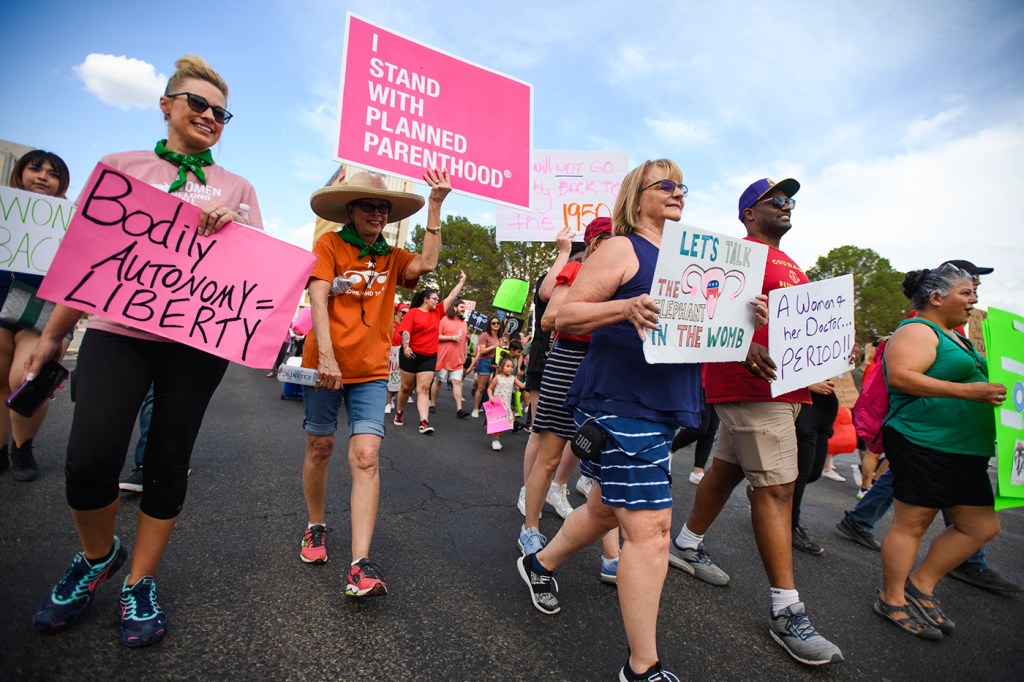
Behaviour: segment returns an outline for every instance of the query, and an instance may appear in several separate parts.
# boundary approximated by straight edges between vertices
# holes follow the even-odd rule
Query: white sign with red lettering
[[[572,228],[575,241],[582,241],[586,225],[598,217],[611,217],[620,184],[628,170],[628,154],[623,152],[567,151],[551,151],[535,150],[532,168],[532,211],[498,206],[496,221],[496,241],[554,241],[559,231],[566,227]]]

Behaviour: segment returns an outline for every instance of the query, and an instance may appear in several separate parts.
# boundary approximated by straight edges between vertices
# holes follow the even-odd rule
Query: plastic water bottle
[[[279,382],[297,384],[305,386],[315,386],[318,377],[318,373],[316,369],[293,366],[282,364],[277,371],[277,378]]]
[[[329,292],[329,296],[339,295],[350,290],[353,285],[358,281],[355,277],[350,278],[340,275],[335,277],[332,283],[332,286]]]

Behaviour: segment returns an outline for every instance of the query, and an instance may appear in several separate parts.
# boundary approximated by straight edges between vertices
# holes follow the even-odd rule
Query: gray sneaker
[[[791,657],[804,664],[813,666],[840,663],[844,660],[840,649],[819,634],[810,623],[804,602],[798,602],[784,609],[777,617],[769,613],[769,632],[773,639],[781,645]]]
[[[876,551],[881,551],[881,545],[875,538],[871,532],[860,530],[850,518],[850,512],[844,512],[844,518],[835,527],[845,536],[851,540],[863,546]]]
[[[721,569],[713,564],[705,550],[703,542],[698,545],[697,549],[686,549],[678,547],[674,540],[670,542],[669,553],[669,565],[684,570],[699,580],[712,585],[723,586],[729,583],[730,577]]]

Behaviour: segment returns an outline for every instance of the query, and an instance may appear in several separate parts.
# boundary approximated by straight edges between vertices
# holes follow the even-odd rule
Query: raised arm
[[[413,278],[428,274],[436,269],[439,254],[442,242],[440,233],[441,215],[441,208],[444,200],[451,190],[450,178],[447,171],[428,171],[423,177],[431,189],[428,201],[428,215],[423,244],[422,253],[415,256],[407,269],[407,277]]]
[[[443,302],[443,310],[448,311],[461,291],[466,281],[466,273],[462,270],[460,270],[460,277],[457,283]]]
[[[566,264],[571,253],[572,241],[572,229],[567,227],[556,235],[556,242],[558,250],[555,260],[547,272],[538,290],[538,298],[543,301],[549,301],[556,287],[556,283],[557,277]]]

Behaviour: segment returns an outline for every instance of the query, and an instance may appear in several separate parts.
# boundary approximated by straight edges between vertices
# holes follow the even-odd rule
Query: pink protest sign
[[[249,367],[271,368],[315,260],[315,255],[245,226],[231,222],[211,237],[201,237],[195,229],[201,209],[103,164],[98,164],[84,189],[78,207],[39,292],[39,297],[183,343]]]
[[[445,169],[451,174],[453,190],[489,201],[530,209],[530,165],[532,142],[532,85],[466,61],[394,33],[349,13],[347,17],[344,57],[339,98],[339,133],[336,158],[418,182],[427,169]]]

